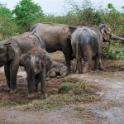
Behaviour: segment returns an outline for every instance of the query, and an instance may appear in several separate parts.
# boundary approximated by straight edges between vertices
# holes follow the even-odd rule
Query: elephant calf
[[[28,91],[28,92],[31,97],[32,91],[34,90],[34,86],[36,91],[38,90],[38,85],[40,81],[40,83],[41,93],[43,94],[43,98],[45,98],[47,94],[46,93],[45,80],[46,74],[50,69],[52,65],[52,61],[45,50],[38,48],[40,49],[33,49],[21,56],[21,66],[22,64],[25,68],[27,75]]]

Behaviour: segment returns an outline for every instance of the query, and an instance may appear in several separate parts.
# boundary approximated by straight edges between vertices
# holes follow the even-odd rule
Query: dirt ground
[[[124,61],[120,60],[117,61],[113,60],[104,60],[105,71],[95,71],[97,72],[92,71],[88,73],[84,74],[70,74],[68,77],[71,79],[85,80],[92,83],[92,85],[94,85],[98,84],[102,89],[102,93],[105,93],[100,101],[95,101],[90,103],[86,103],[72,104],[64,106],[61,108],[55,108],[50,110],[40,111],[21,111],[14,109],[9,108],[3,106],[7,105],[12,104],[12,106],[16,104],[26,104],[31,102],[33,100],[27,98],[27,88],[24,77],[25,77],[25,73],[20,72],[18,78],[18,91],[16,94],[10,95],[7,91],[4,75],[1,71],[0,78],[0,124],[123,124],[124,122],[124,89],[123,91],[124,83]],[[58,88],[61,83],[63,79],[59,78],[55,78],[48,81],[47,82],[47,90],[49,94],[54,94]],[[56,52],[56,53],[50,55],[54,60],[59,61],[64,61],[63,56],[60,52]],[[39,99],[38,97],[34,99]]]

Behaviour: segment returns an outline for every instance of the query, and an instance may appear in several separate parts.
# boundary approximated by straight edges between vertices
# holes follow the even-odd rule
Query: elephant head
[[[107,41],[111,39],[112,33],[111,28],[106,24],[100,24],[99,27],[99,29],[101,33],[104,40],[105,41]]]
[[[27,71],[31,70],[29,71],[32,72],[35,74],[37,74],[43,71],[44,67],[46,71],[47,72],[52,65],[52,61],[51,60],[48,56],[46,51],[42,49],[33,49],[31,50],[27,53],[21,56],[21,65],[23,65],[26,69]]]
[[[0,44],[0,66],[2,66],[6,63],[11,60],[14,54],[13,47],[12,49],[11,43],[10,43],[6,41],[1,41]]]
[[[113,40],[119,40],[123,42],[124,42],[124,38],[116,35],[112,34],[111,28],[106,24],[100,24],[99,27],[99,29],[102,34],[104,41]]]
[[[31,51],[30,51],[27,53],[21,56],[21,63],[20,61],[21,65],[23,65],[25,67],[26,71],[30,72],[31,74],[31,72],[36,74],[41,73],[39,72],[43,69],[42,68],[43,61],[40,60],[42,60],[42,56],[38,54],[38,53],[33,51],[32,49]]]

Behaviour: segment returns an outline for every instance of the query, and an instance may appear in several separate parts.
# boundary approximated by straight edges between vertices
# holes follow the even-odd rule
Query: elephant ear
[[[14,48],[11,46],[11,43],[7,43],[9,44],[4,44],[4,47],[6,47],[7,53],[8,57],[7,55],[8,59],[8,60],[12,60],[14,58],[15,54]]]
[[[21,56],[21,59],[20,64],[24,66],[28,66],[29,64],[30,58],[28,54],[25,54]]]
[[[104,40],[106,41],[110,40],[111,36],[111,29],[105,24],[101,24],[99,27],[99,28]]]

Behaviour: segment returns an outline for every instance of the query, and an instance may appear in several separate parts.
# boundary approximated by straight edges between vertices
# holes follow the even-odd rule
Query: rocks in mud
[[[54,60],[53,65],[51,69],[48,73],[48,77],[51,78],[59,77],[63,77],[67,75],[67,69],[66,65],[62,64],[64,63],[56,62]]]

